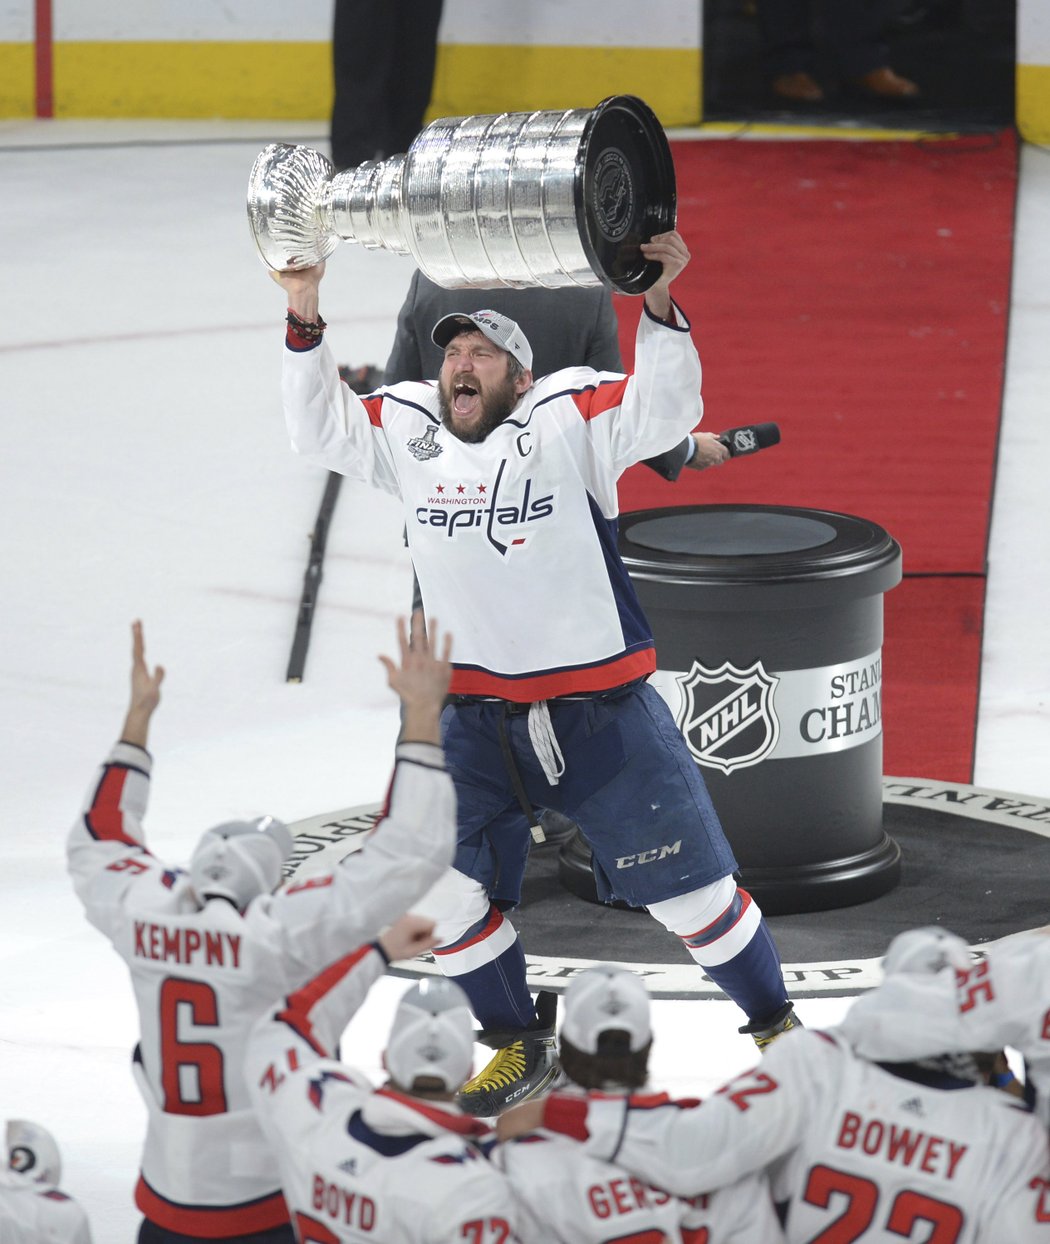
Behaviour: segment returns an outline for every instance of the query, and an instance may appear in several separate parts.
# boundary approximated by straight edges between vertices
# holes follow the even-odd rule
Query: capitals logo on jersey
[[[757,764],[773,750],[779,738],[779,722],[773,706],[774,692],[779,679],[765,671],[760,660],[746,669],[739,669],[727,662],[712,671],[695,660],[689,673],[676,679],[683,692],[684,704],[677,721],[691,753],[700,764],[718,769],[727,775],[735,769]]]
[[[485,482],[469,486],[461,482],[449,485],[437,483],[426,505],[418,506],[415,511],[417,522],[422,526],[442,529],[448,538],[455,539],[465,532],[481,532],[490,546],[501,556],[526,545],[531,534],[525,525],[550,517],[555,510],[555,493],[536,497],[533,478],[527,476],[520,484],[520,490],[509,492],[503,481],[507,465],[505,458],[499,465],[494,483],[490,488]]]

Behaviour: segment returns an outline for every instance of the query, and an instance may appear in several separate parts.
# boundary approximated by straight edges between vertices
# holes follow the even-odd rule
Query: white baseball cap
[[[250,821],[234,821],[215,826],[203,834],[192,855],[189,866],[190,880],[199,899],[218,897],[229,899],[242,911],[258,895],[272,892],[282,881],[282,867],[295,845],[290,831],[284,823],[267,815]]]
[[[628,970],[611,964],[601,964],[586,969],[572,980],[564,994],[564,1016],[560,1033],[574,1047],[584,1053],[598,1054],[601,1034],[611,1031],[623,1031],[629,1034],[631,1054],[646,1048],[652,1038],[649,994],[642,979]]]
[[[474,1026],[467,996],[460,986],[443,977],[428,977],[419,981],[404,994],[397,1007],[385,1053],[385,1065],[392,1079],[408,1091],[419,1077],[431,1077],[442,1083],[446,1092],[455,1092],[469,1077],[473,1063]]]
[[[479,331],[500,348],[514,356],[525,370],[532,370],[533,354],[529,341],[517,323],[509,318],[493,310],[481,310],[471,313],[452,313],[445,316],[436,323],[432,331],[432,341],[443,350],[457,334],[464,330]]]
[[[61,1180],[61,1160],[57,1144],[53,1136],[42,1126],[27,1120],[13,1119],[7,1122],[5,1132],[6,1165],[34,1182],[56,1186]]]
[[[936,926],[927,926],[906,931],[894,937],[889,946],[883,962],[884,975],[894,975],[900,973],[935,974],[948,965],[963,972],[973,966],[973,959],[967,943],[955,934]]]

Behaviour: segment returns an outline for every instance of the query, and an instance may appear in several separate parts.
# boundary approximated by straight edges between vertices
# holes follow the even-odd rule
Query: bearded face
[[[459,335],[448,344],[439,379],[439,408],[443,424],[456,438],[469,443],[481,442],[512,413],[521,395],[531,382],[531,374],[526,372],[512,379],[510,373],[511,356],[494,345],[482,333],[468,332]]]

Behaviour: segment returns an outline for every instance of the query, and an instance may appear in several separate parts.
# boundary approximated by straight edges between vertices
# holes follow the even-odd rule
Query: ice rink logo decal
[[[677,679],[683,698],[683,705],[677,723],[692,754],[699,764],[715,768],[724,773],[759,763],[772,752],[779,738],[780,728],[773,701],[778,679],[765,671],[760,661],[742,670],[727,662],[712,671],[695,660],[689,673]]]

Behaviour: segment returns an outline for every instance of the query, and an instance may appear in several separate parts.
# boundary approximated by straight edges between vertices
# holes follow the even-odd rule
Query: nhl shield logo
[[[746,455],[757,451],[759,447],[756,435],[753,429],[749,427],[741,427],[733,431],[731,451],[732,455]]]
[[[406,444],[410,453],[419,461],[427,461],[437,456],[443,451],[443,447],[435,442],[436,427],[430,425],[423,436],[410,439]]]
[[[684,700],[678,723],[691,753],[699,763],[729,774],[735,769],[757,764],[770,754],[779,739],[779,723],[773,704],[775,689],[780,679],[764,671],[761,661],[741,671],[728,662],[711,671],[695,660],[690,672],[677,678]]]

